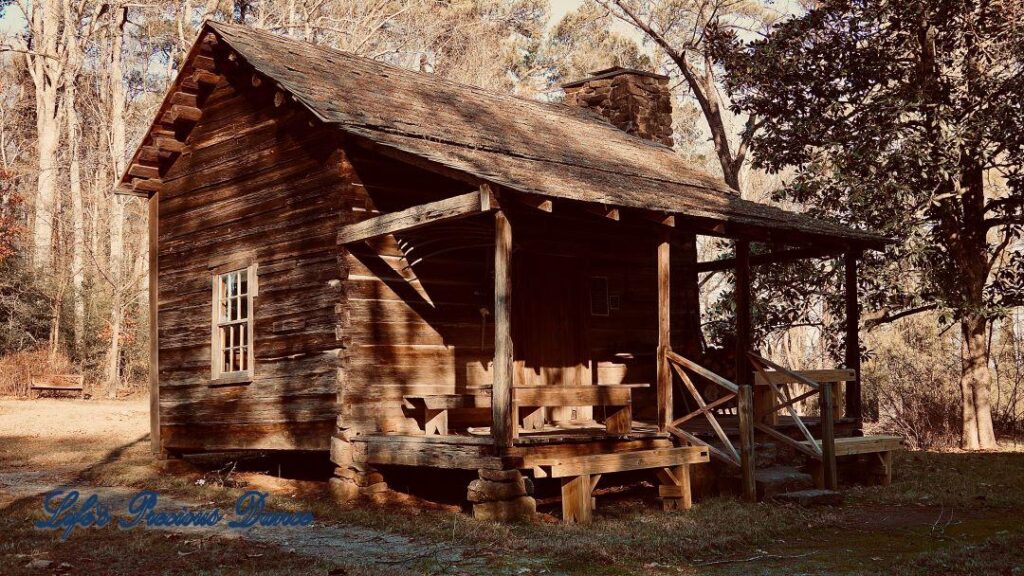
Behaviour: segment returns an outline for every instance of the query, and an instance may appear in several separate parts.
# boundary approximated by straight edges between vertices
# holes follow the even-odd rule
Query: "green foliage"
[[[840,329],[829,329],[829,319],[842,319],[845,305],[842,289],[843,268],[827,260],[804,259],[786,263],[774,263],[751,268],[751,336],[755,348],[762,348],[770,337],[797,326],[826,328],[821,335],[827,351],[838,361],[841,357],[844,332]],[[708,339],[715,346],[730,348],[734,337],[735,293],[730,289],[720,293],[706,312],[711,319],[706,328]],[[758,254],[760,245],[753,245],[752,254]],[[729,284],[735,283],[730,272]]]
[[[862,278],[862,301],[869,310],[903,309],[934,301],[958,317],[967,314],[994,317],[1018,302],[1015,293],[1024,294],[1023,258],[1007,258],[999,274],[1000,289],[983,291],[990,271],[1008,245],[1020,236],[1024,195],[1021,168],[1024,155],[1024,83],[1021,56],[1024,51],[1024,9],[1020,0],[984,3],[923,1],[826,0],[804,16],[781,24],[766,39],[746,44],[726,29],[712,31],[716,54],[728,71],[727,86],[736,110],[759,116],[758,131],[751,144],[756,166],[772,171],[796,166],[795,178],[775,198],[811,206],[814,214],[883,233],[898,241],[882,255],[869,255]],[[992,181],[1006,181],[1002,196],[994,199]],[[819,267],[804,278],[812,279],[825,270]]]

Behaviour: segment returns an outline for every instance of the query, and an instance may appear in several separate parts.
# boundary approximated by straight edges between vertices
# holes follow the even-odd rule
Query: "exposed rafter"
[[[751,265],[758,265],[791,261],[810,258],[823,258],[839,254],[843,251],[832,248],[799,248],[772,252],[761,254],[751,255],[749,261]],[[718,260],[699,262],[696,267],[698,272],[706,272],[730,270],[736,267],[736,261],[733,257]]]
[[[223,77],[218,73],[214,53],[218,43],[216,35],[208,32],[193,48],[164,101],[154,123],[145,137],[142,145],[135,154],[115,191],[122,194],[147,197],[162,189],[162,178],[178,156],[186,150],[189,135],[202,116],[201,104]]]
[[[338,244],[348,244],[386,235],[413,230],[432,224],[470,216],[498,209],[497,200],[489,186],[483,186],[477,191],[420,205],[370,218],[341,228],[337,237]]]

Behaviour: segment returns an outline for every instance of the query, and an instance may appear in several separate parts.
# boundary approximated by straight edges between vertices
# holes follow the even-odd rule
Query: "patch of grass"
[[[491,557],[491,565],[501,567],[503,558],[530,559],[531,566],[554,573],[599,575],[645,574],[665,568],[686,573],[746,574],[754,566],[765,573],[784,574],[805,570],[810,573],[867,574],[942,557],[935,554],[985,545],[1001,523],[980,532],[961,534],[957,540],[939,540],[928,534],[930,525],[943,509],[1024,509],[1024,493],[1011,489],[1024,475],[1024,453],[985,454],[906,453],[896,457],[896,479],[891,487],[855,487],[846,494],[850,506],[839,509],[808,509],[772,504],[750,504],[729,498],[713,498],[684,513],[661,513],[656,502],[632,495],[601,500],[597,522],[585,527],[555,524],[507,525],[476,521],[468,515],[408,506],[362,504],[339,506],[326,497],[270,496],[274,510],[311,510],[319,522],[354,525],[399,534],[421,541],[442,542],[466,548],[472,554]],[[196,486],[196,476],[163,473],[155,464],[146,444],[138,443],[82,473],[83,483],[155,489],[182,499],[215,503],[227,509],[245,489],[212,485]],[[760,550],[772,550],[791,559],[704,565],[709,562],[757,556]],[[911,529],[876,526],[860,528],[863,523],[881,522],[883,516],[894,516],[893,522],[913,525]],[[919,512],[913,521],[908,520],[906,509]],[[919,571],[906,574],[928,574],[930,563]]]
[[[947,576],[971,576],[981,574],[994,574],[1010,576],[1024,576],[1024,533],[1004,532],[980,543],[962,542],[950,547],[921,554],[887,573],[896,576],[922,576],[940,574]]]
[[[312,510],[318,522],[349,524],[399,534],[422,541],[442,542],[467,548],[472,554],[535,558],[537,567],[568,574],[645,574],[650,563],[678,566],[702,559],[711,559],[780,539],[789,532],[824,527],[839,521],[839,513],[831,509],[807,509],[766,504],[747,504],[731,498],[713,498],[684,513],[662,513],[656,501],[634,495],[601,500],[598,520],[590,526],[566,526],[559,524],[508,525],[476,521],[469,515],[444,511],[366,503],[340,506],[327,498],[290,498],[272,494],[269,504],[276,510]],[[84,471],[79,478],[87,484],[155,489],[166,495],[192,501],[212,502],[227,509],[245,489],[212,485],[196,486],[196,475],[177,475],[160,472],[144,443],[126,448],[119,456]]]
[[[831,576],[856,575],[874,576],[879,575],[931,576],[951,574],[950,566],[957,566],[958,555],[974,550],[985,550],[991,543],[1000,541],[1015,542],[1024,536],[1024,527],[1014,520],[998,516],[959,519],[945,511],[940,518],[931,510],[908,510],[905,516],[887,519],[888,527],[863,524],[862,510],[853,510],[844,518],[844,522],[828,529],[793,535],[784,545],[767,547],[783,559],[767,559],[757,564],[758,573],[768,576],[783,576],[791,574],[827,574]],[[970,569],[956,574],[1010,574],[1009,571],[987,570],[988,562],[983,553],[975,553]],[[1021,551],[991,557],[991,566],[1020,565]],[[751,563],[745,571],[734,565],[716,567],[715,574],[749,574]],[[878,513],[885,513],[885,509],[874,509]]]
[[[897,574],[901,575],[998,573],[1023,576],[1024,527],[1020,519],[1024,504],[1024,452],[978,454],[917,452],[897,454],[894,484],[889,487],[854,487],[846,492],[847,505],[837,509],[805,509],[775,504],[750,504],[724,497],[704,501],[688,512],[662,513],[650,489],[600,498],[595,524],[584,527],[545,522],[528,525],[504,525],[477,521],[467,514],[422,507],[412,500],[338,506],[312,481],[292,489],[289,482],[257,476],[255,486],[274,486],[268,505],[272,510],[313,511],[318,524],[352,525],[406,536],[418,544],[461,547],[469,556],[485,559],[489,573],[515,574],[527,566],[533,573],[602,575],[647,574]],[[60,543],[56,534],[32,529],[32,520],[39,515],[40,499],[35,497],[0,507],[0,573],[21,574],[31,557],[71,563],[75,573],[325,574],[339,565],[352,575],[422,573],[439,567],[428,558],[364,568],[346,565],[346,558],[316,560],[288,553],[286,546],[220,536],[206,539],[151,530],[120,531],[116,528],[77,530],[68,542]],[[170,498],[228,509],[247,487],[197,481],[202,475],[165,472],[152,457],[147,439],[134,424],[104,438],[81,422],[89,419],[83,411],[78,422],[69,417],[64,436],[25,433],[21,424],[0,445],[0,469],[34,477],[33,486],[65,480],[76,486],[107,486],[156,490]]]
[[[898,452],[894,459],[895,480],[890,487],[871,487],[855,486],[847,492],[847,501],[856,504],[923,505],[951,508],[1003,508],[1024,509],[1024,491],[1020,488],[1024,476],[1024,452],[996,452],[988,453]]]
[[[766,504],[747,504],[731,498],[714,498],[685,513],[662,513],[656,501],[632,495],[624,498],[601,499],[598,519],[593,525],[584,527],[555,524],[507,525],[477,521],[465,514],[390,505],[363,504],[340,506],[326,497],[306,498],[270,497],[275,510],[311,510],[319,521],[356,525],[438,542],[446,542],[481,552],[491,550],[507,553],[527,552],[533,556],[553,558],[550,569],[574,573],[602,566],[617,569],[649,563],[679,564],[702,558],[712,558],[771,540],[792,530],[816,528],[838,522],[839,513],[831,509],[807,509]],[[147,488],[186,500],[212,502],[226,508],[246,489],[194,484],[197,476],[168,474],[158,470],[145,442],[127,447],[116,457],[86,470],[80,477],[83,482],[96,485]]]

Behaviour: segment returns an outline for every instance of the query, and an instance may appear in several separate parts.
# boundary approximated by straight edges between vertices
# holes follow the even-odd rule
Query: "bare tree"
[[[33,262],[38,270],[44,271],[50,269],[53,238],[54,203],[56,196],[58,169],[58,150],[60,143],[60,126],[63,102],[60,97],[65,63],[65,55],[60,41],[63,27],[61,8],[55,4],[46,4],[32,0],[19,0],[16,4],[28,25],[28,36],[22,53],[35,89],[37,180],[33,214]]]
[[[707,41],[706,32],[713,25],[739,27],[752,30],[761,27],[761,23],[771,15],[760,4],[749,0],[688,0],[684,1],[614,0],[593,0],[616,17],[639,31],[659,48],[677,69],[700,108],[707,125],[724,178],[730,187],[742,193],[744,184],[742,176],[747,158],[748,144],[758,127],[757,115],[749,115],[733,146],[734,137],[727,120],[728,109],[720,94],[718,76],[720,72],[716,66]]]

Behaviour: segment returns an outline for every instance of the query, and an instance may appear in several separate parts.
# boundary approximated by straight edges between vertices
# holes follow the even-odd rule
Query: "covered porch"
[[[418,424],[416,433],[363,434],[352,439],[357,461],[367,465],[398,465],[487,470],[523,470],[539,478],[563,478],[563,517],[587,522],[593,507],[591,495],[601,474],[640,469],[656,471],[666,508],[690,506],[689,466],[717,458],[741,470],[743,495],[754,500],[754,436],[758,433],[789,444],[821,461],[821,485],[835,488],[835,437],[858,435],[861,421],[856,261],[863,249],[879,246],[877,241],[844,238],[775,226],[745,224],[672,212],[522,193],[484,183],[471,192],[390,212],[342,227],[338,243],[347,247],[391,235],[410,247],[432,244],[434,252],[458,249],[459,242],[488,252],[492,291],[480,345],[492,353],[485,382],[464,383],[447,393],[402,395],[403,409]],[[761,358],[751,347],[750,269],[760,264],[826,256],[844,261],[847,317],[845,366],[827,373],[797,373]],[[731,269],[736,277],[735,377],[731,380],[702,367],[698,273]],[[734,240],[736,258],[698,263],[696,241],[698,234]],[[816,422],[796,414],[792,405],[816,394],[822,407]],[[810,391],[790,395],[789,384],[805,385]],[[751,244],[760,242],[769,249],[751,256]],[[707,401],[707,386],[718,387],[722,393]],[[412,257],[407,269],[415,272],[417,259]],[[840,413],[834,398],[845,397]]]

